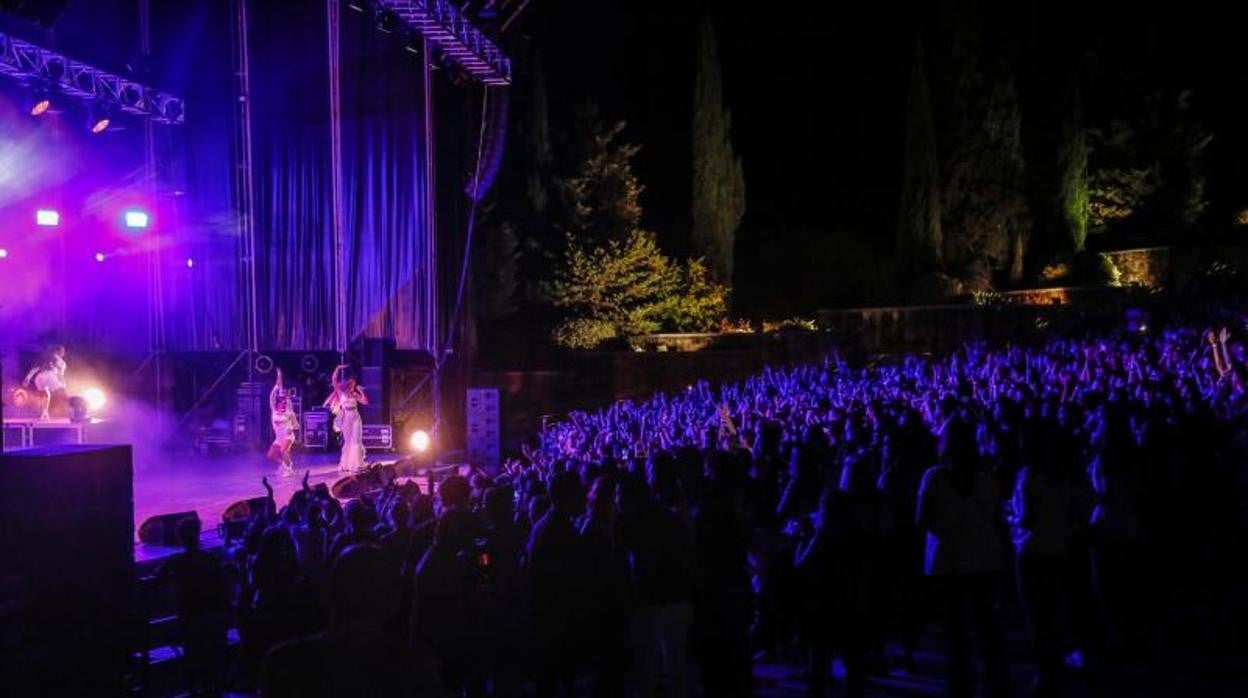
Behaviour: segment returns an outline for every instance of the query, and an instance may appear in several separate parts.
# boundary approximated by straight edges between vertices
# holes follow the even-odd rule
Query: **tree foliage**
[[[609,340],[661,331],[707,331],[715,328],[726,315],[727,289],[712,280],[700,259],[682,266],[661,253],[653,233],[636,229],[623,240],[610,240],[602,244],[587,244],[573,236],[569,240],[549,293],[554,305],[564,311],[565,319],[555,330],[554,339],[559,345],[579,349],[594,348]]]
[[[588,241],[623,241],[639,227],[642,213],[640,198],[643,188],[632,171],[632,161],[641,147],[618,141],[626,122],[620,121],[609,124],[602,120],[596,107],[591,104],[581,110],[577,118],[576,137],[572,146],[575,169],[569,176],[561,178],[557,182],[566,206],[565,230]]]
[[[736,235],[745,211],[745,184],[743,167],[740,158],[735,155],[731,140],[732,121],[723,99],[721,69],[713,26],[708,17],[703,20],[700,30],[693,107],[692,154],[692,243],[696,253],[705,257],[711,277],[723,283],[731,283],[734,269],[734,251]]]
[[[1029,239],[1031,223],[1029,207],[1024,191],[1024,162],[1020,138],[1021,116],[1012,79],[999,78],[967,79],[961,90],[960,114],[954,129],[955,137],[945,158],[942,214],[943,246],[942,253],[947,271],[977,289],[991,286],[996,275],[1004,271],[1011,281],[1020,281],[1023,271],[1023,252]]]
[[[1090,130],[1090,230],[1100,232],[1137,217],[1155,224],[1174,224],[1189,225],[1197,223],[1207,207],[1205,153],[1213,137],[1192,114],[1192,92],[1185,90],[1171,96],[1155,93],[1148,94],[1129,116],[1112,120],[1106,128]]]
[[[1086,129],[1083,123],[1083,108],[1081,96],[1076,85],[1064,107],[1065,114],[1059,127],[1057,157],[1058,172],[1057,208],[1061,216],[1060,224],[1061,232],[1057,252],[1064,257],[1084,249],[1089,226],[1090,206],[1090,193],[1088,171],[1089,148]]]
[[[704,259],[690,259],[681,270],[680,288],[666,299],[659,310],[660,322],[664,329],[681,332],[705,332],[715,330],[727,315],[728,305],[728,294],[726,286],[713,280]]]
[[[923,47],[920,41],[916,46],[911,72],[907,110],[904,169],[897,242],[897,254],[901,271],[906,275],[921,274],[939,266],[941,262],[943,240],[941,218],[940,163]]]
[[[569,348],[593,348],[609,340],[664,330],[677,331],[707,330],[717,325],[726,314],[727,288],[712,279],[705,264],[699,259],[683,265],[662,254],[654,233],[639,228],[641,209],[638,198],[642,188],[632,171],[632,159],[639,148],[618,141],[624,122],[608,125],[591,109],[581,121],[578,138],[581,160],[574,168],[575,174],[560,183],[570,208],[564,248],[546,292],[554,306],[563,312],[563,321],[554,330],[554,341]]]
[[[679,290],[681,283],[680,269],[660,252],[653,233],[635,230],[622,240],[611,239],[599,245],[570,236],[563,259],[550,290],[552,302],[566,312],[567,320],[555,330],[557,343],[574,348],[590,348],[608,339],[655,332],[661,327],[661,310]]]

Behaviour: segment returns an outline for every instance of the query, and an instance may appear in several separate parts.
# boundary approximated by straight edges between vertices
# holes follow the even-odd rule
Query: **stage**
[[[218,527],[225,509],[235,502],[265,495],[262,478],[267,476],[273,491],[279,509],[301,485],[304,472],[310,471],[309,482],[312,486],[322,482],[331,485],[339,478],[337,453],[298,454],[295,461],[296,476],[283,478],[276,474],[277,468],[267,461],[263,452],[212,456],[171,454],[163,458],[142,458],[136,452],[133,482],[135,529],[150,516],[195,510],[203,524],[203,542],[206,547],[219,543]],[[143,563],[173,554],[178,548],[138,543],[136,538],[136,562]],[[369,463],[395,462],[400,458],[394,454],[377,454],[369,457]]]

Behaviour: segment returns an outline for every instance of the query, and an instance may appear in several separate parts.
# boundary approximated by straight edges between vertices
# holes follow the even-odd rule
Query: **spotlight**
[[[86,423],[89,418],[87,401],[82,396],[71,396],[68,400],[68,405],[70,413],[69,420],[73,423],[79,424]]]
[[[144,229],[148,227],[150,222],[150,217],[148,213],[141,210],[133,209],[127,210],[124,214],[124,223],[127,228],[134,229]]]
[[[106,404],[106,395],[100,388],[91,388],[83,391],[82,396],[86,402],[88,409],[92,412],[97,412]]]
[[[36,222],[37,226],[50,227],[58,226],[60,221],[59,211],[50,209],[38,209],[36,212]]]
[[[413,451],[419,453],[424,453],[429,449],[431,441],[430,436],[426,431],[418,429],[411,434],[410,441],[410,446]]]
[[[4,248],[0,248],[0,260],[7,259],[8,255],[8,251]]]
[[[188,269],[194,267],[194,262],[193,258],[188,258],[186,261],[186,265]]]
[[[101,263],[105,261],[106,257],[102,252],[96,252],[94,256],[95,261]]]
[[[106,107],[102,105],[90,105],[87,110],[87,126],[90,132],[97,135],[102,133],[108,129],[111,123],[111,117],[110,110]]]
[[[27,108],[30,115],[36,117],[41,116],[49,111],[52,103],[50,96],[46,88],[36,88],[27,101]]]

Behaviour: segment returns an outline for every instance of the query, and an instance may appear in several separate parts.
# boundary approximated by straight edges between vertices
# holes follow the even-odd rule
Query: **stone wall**
[[[1155,247],[1113,251],[1104,253],[1114,263],[1120,274],[1120,282],[1124,285],[1138,285],[1150,288],[1158,288],[1170,286],[1172,281],[1171,247]]]
[[[536,433],[544,416],[561,416],[572,410],[598,408],[623,399],[643,399],[659,391],[675,392],[703,379],[714,384],[739,380],[761,371],[765,365],[790,365],[816,361],[832,351],[832,338],[823,332],[779,332],[770,334],[666,335],[678,347],[659,351],[658,346],[674,346],[667,341],[650,343],[652,351],[616,351],[566,352],[558,362],[539,370],[479,371],[473,375],[473,387],[497,387],[500,391],[504,443],[515,443]]]
[[[1101,316],[1110,317],[1121,312],[1120,302],[1107,302],[1094,305],[1045,303],[1030,305],[1012,301],[1004,305],[978,306],[970,304],[828,310],[819,312],[820,327],[828,332],[838,349],[860,356],[900,353],[939,353],[953,350],[967,342],[977,340],[1027,342],[1037,340],[1053,331],[1059,331]]]

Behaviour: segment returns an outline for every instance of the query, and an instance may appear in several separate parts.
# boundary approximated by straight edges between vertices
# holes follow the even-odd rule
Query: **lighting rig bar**
[[[185,119],[185,104],[184,100],[123,77],[98,69],[55,52],[0,32],[0,73],[26,82],[43,83],[54,87],[62,94],[86,100],[96,100],[129,114],[149,118],[156,122],[177,125],[183,124]]]
[[[377,5],[392,13],[400,20],[424,37],[445,56],[461,67],[475,79],[487,85],[504,86],[511,84],[511,62],[502,50],[488,38],[449,0],[378,0]]]

